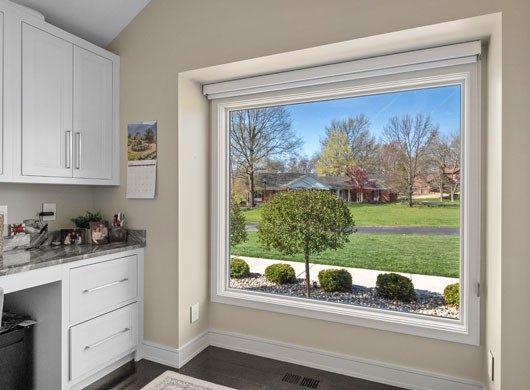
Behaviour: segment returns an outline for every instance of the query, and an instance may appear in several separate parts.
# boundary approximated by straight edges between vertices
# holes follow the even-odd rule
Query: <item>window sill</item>
[[[328,302],[309,300],[305,298],[293,297],[247,291],[230,288],[226,288],[222,291],[216,292],[212,290],[212,302],[232,305],[304,317],[319,320],[328,321],[418,336],[479,346],[479,332],[471,332],[467,323],[462,319],[454,319],[428,316],[396,311],[372,308]]]

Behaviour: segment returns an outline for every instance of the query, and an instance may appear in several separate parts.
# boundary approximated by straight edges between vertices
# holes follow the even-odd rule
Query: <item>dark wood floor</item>
[[[146,360],[128,363],[84,390],[138,390],[168,369],[186,375],[241,390],[262,390],[266,389],[283,390],[306,390],[310,389],[325,390],[400,390],[399,388],[297,365],[214,347],[209,347],[179,370]],[[302,385],[303,378],[310,379],[303,381],[307,386]],[[295,383],[288,383],[288,379]]]

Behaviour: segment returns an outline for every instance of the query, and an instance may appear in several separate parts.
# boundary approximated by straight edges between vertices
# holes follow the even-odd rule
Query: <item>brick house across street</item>
[[[314,189],[325,190],[334,192],[339,196],[346,201],[351,202],[361,199],[365,202],[376,203],[394,202],[397,198],[397,194],[388,189],[384,182],[378,178],[370,177],[367,183],[362,188],[352,188],[352,186],[347,184],[348,176],[317,176],[312,174],[294,173],[261,173],[256,175],[256,189],[254,196],[256,204],[264,202],[272,195],[279,192],[302,189]]]

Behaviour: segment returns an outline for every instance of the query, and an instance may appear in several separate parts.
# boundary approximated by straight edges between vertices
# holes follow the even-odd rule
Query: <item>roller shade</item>
[[[385,75],[430,69],[454,65],[473,63],[477,61],[481,53],[481,41],[470,42],[400,53],[308,68],[223,82],[203,85],[203,93],[209,100],[231,97],[319,85]]]

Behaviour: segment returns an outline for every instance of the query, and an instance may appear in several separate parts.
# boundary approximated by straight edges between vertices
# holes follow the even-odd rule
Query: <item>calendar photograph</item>
[[[128,125],[128,161],[143,161],[156,160],[157,156],[157,121],[150,121],[146,122],[134,123]]]
[[[128,124],[128,156],[126,197],[129,199],[154,199],[155,195],[156,185],[157,153],[157,121],[145,121],[143,122]]]

